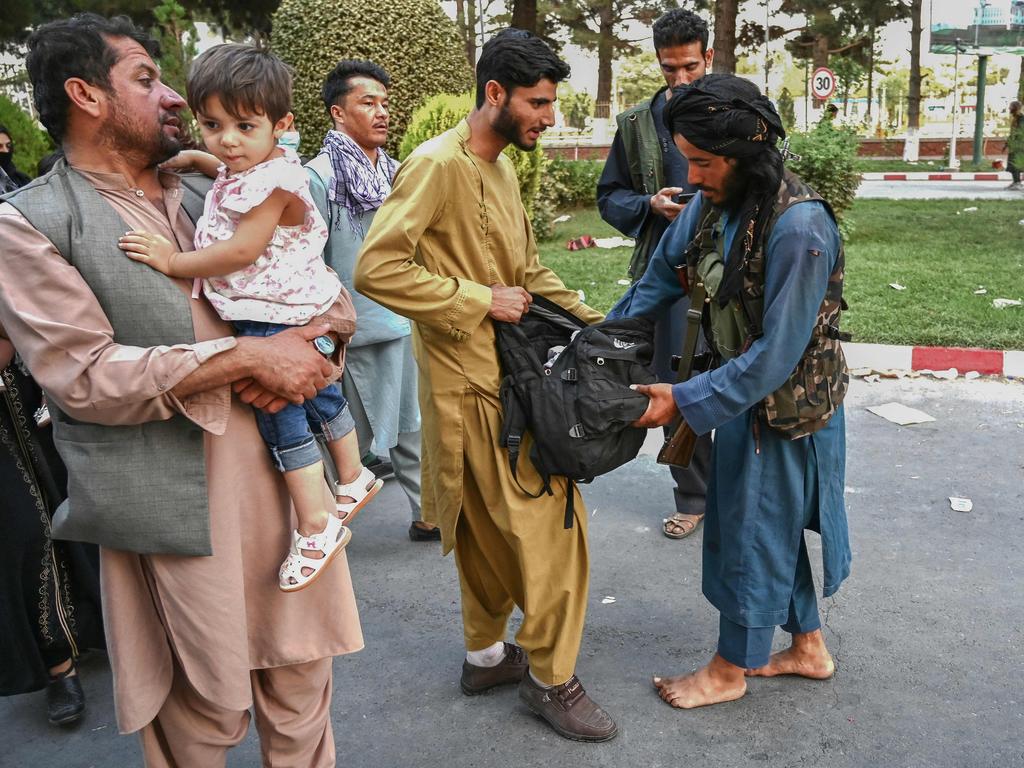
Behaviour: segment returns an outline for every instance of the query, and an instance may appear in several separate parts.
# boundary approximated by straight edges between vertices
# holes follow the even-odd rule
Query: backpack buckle
[[[578,380],[577,370],[574,368],[569,368],[561,373],[560,378],[565,381],[574,382]]]
[[[506,439],[506,445],[510,452],[518,452],[521,441],[521,436],[513,434],[509,434]]]
[[[576,423],[569,431],[570,436],[574,438],[585,438],[585,433],[582,424]]]

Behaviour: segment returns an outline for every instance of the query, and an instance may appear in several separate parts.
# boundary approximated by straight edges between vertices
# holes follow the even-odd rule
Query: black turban
[[[736,157],[750,157],[758,154],[785,136],[785,130],[774,106],[753,83],[733,75],[721,74],[710,74],[690,84],[675,87],[664,113],[664,121],[671,133],[683,135],[691,144],[704,151],[721,156]]]

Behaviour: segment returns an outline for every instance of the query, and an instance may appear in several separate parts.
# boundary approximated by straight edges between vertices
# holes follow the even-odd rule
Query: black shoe
[[[410,526],[408,533],[410,540],[415,542],[432,541],[441,541],[441,533],[440,528],[436,526],[431,529],[425,529],[413,523]]]
[[[465,695],[470,696],[477,695],[500,685],[515,683],[519,683],[528,669],[528,661],[525,651],[519,646],[505,641],[504,646],[504,656],[501,662],[492,667],[481,667],[471,664],[468,660],[464,660],[460,684],[461,689]]]
[[[372,472],[377,479],[387,480],[395,477],[394,467],[391,461],[372,454],[372,458],[367,462],[364,461],[364,466]]]
[[[50,723],[56,725],[65,725],[76,721],[80,719],[85,709],[85,696],[77,674],[71,674],[75,671],[73,666],[66,672],[52,679],[46,688],[48,719]]]
[[[602,742],[615,738],[618,732],[617,726],[610,716],[587,695],[575,674],[566,683],[548,688],[538,685],[527,672],[521,680],[518,691],[521,699],[533,712],[545,720],[560,735],[570,740],[590,742]]]

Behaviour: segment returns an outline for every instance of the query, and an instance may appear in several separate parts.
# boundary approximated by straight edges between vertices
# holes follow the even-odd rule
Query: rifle
[[[690,294],[691,303],[687,313],[687,326],[682,353],[677,370],[677,384],[692,377],[696,349],[704,308],[707,301],[706,288],[699,278]],[[666,440],[657,457],[658,463],[682,467],[689,467],[699,437],[680,415],[673,424],[671,436]],[[688,283],[685,273],[686,268],[685,264],[675,267],[685,291]]]

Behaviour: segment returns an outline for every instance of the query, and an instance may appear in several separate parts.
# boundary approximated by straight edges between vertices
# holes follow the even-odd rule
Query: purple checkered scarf
[[[361,214],[375,210],[381,206],[389,191],[383,183],[379,173],[360,146],[345,133],[332,129],[326,135],[321,150],[329,155],[334,176],[333,183],[328,188],[328,199],[347,210],[350,225],[356,234],[363,235],[357,217]],[[383,163],[383,169],[389,183],[394,177],[397,165],[381,148],[378,152],[378,163]]]

